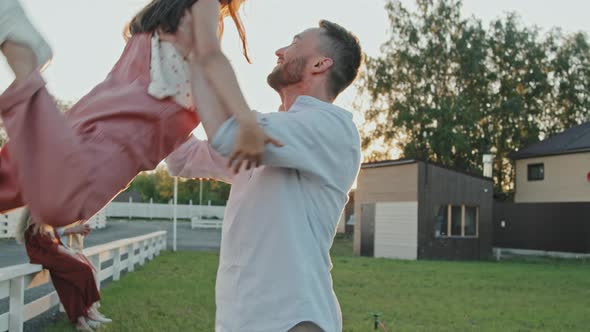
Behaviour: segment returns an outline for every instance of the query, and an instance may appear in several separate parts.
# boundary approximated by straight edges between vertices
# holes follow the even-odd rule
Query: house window
[[[477,236],[477,227],[478,213],[478,209],[477,207],[469,206],[465,206],[464,209],[465,209],[464,220],[464,236]]]
[[[528,167],[528,181],[539,181],[544,180],[544,164],[540,163],[541,164],[529,164]]]
[[[451,226],[451,230],[450,235],[453,236],[461,236],[462,234],[462,207],[460,206],[450,206]]]
[[[435,236],[437,237],[448,236],[448,226],[447,228],[448,220],[448,206],[446,205],[443,205],[435,207]]]
[[[477,206],[457,205],[443,205],[435,207],[435,237],[478,237],[479,233],[479,209]]]

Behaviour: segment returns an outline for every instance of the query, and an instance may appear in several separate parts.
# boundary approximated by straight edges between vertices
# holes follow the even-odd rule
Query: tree
[[[550,86],[548,80],[549,63],[546,46],[538,40],[538,30],[520,26],[516,15],[510,14],[505,18],[492,22],[488,37],[489,50],[488,63],[490,70],[491,84],[488,91],[490,102],[486,115],[488,122],[491,147],[495,152],[496,156],[494,170],[496,187],[500,190],[512,189],[514,171],[509,156],[511,152],[539,140],[541,129],[541,120],[547,105],[546,101],[550,93]]]
[[[511,152],[537,141],[545,136],[590,119],[590,52],[586,36],[580,33],[568,36],[555,32],[542,39],[538,28],[523,26],[515,14],[492,21],[488,29],[484,29],[480,20],[474,18],[464,19],[461,15],[461,0],[416,0],[417,9],[411,13],[398,1],[391,0],[385,5],[391,24],[390,38],[382,46],[382,56],[367,58],[366,68],[359,81],[360,98],[368,98],[368,106],[365,110],[365,123],[362,129],[363,147],[368,160],[387,157],[389,151],[400,151],[401,157],[426,159],[453,167],[481,172],[483,154],[495,153],[494,176],[497,191],[512,190],[514,171],[509,156]]]
[[[173,178],[169,174],[167,170],[164,166],[161,166],[156,168],[154,176],[155,176],[155,186],[157,197],[159,202],[169,202],[173,197]]]
[[[488,40],[485,32],[478,21],[461,19],[461,2],[420,0],[416,2],[419,10],[411,14],[397,1],[390,1],[386,6],[391,22],[391,39],[382,46],[383,57],[367,58],[367,69],[361,79],[361,89],[371,97],[371,107],[364,113],[369,129],[364,131],[364,147],[368,147],[375,140],[382,140],[386,146],[396,144],[404,157],[428,159],[445,164],[466,168],[478,167],[476,160],[481,160],[482,149],[489,145],[483,132],[487,129],[481,121],[488,99],[489,74],[486,62]]]
[[[144,172],[140,173],[130,184],[126,191],[134,191],[140,193],[145,202],[153,199],[154,203],[168,203],[173,197],[173,187],[174,179],[169,175],[165,166],[159,166],[155,171]],[[210,200],[212,205],[225,205],[228,198],[231,185],[213,180],[204,179],[203,182],[203,203],[207,204]],[[192,200],[193,204],[198,204],[200,196],[200,179],[187,179],[179,178],[178,183],[178,204],[188,204]]]
[[[587,37],[584,33],[577,33],[570,35],[564,35],[561,30],[557,29],[551,32],[547,40],[547,44],[553,55],[551,62],[552,78],[550,83],[552,87],[552,96],[549,109],[544,118],[546,126],[545,130],[547,134],[559,132],[578,124],[590,121],[590,66],[590,47]]]

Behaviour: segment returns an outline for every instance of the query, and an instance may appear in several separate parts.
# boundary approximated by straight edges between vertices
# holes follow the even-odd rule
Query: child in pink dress
[[[186,140],[200,121],[191,103],[190,88],[190,73],[181,58],[187,55],[175,51],[158,43],[166,38],[181,43],[175,35],[190,15],[188,10],[197,0],[154,0],[131,21],[129,39],[122,55],[104,81],[97,86],[64,114],[60,113],[53,98],[48,92],[39,69],[23,75],[19,61],[26,61],[26,54],[34,54],[36,66],[40,69],[51,59],[51,50],[29,22],[17,0],[1,0],[0,5],[0,46],[16,76],[16,80],[0,97],[0,113],[10,140],[0,151],[0,211],[7,211],[27,204],[34,220],[51,220],[53,226],[66,225],[78,220],[87,220],[103,207],[141,171],[150,170]],[[236,13],[243,0],[220,0],[220,11],[233,17],[244,43],[243,28]],[[244,135],[261,135],[259,127],[243,126],[241,131],[249,130]],[[158,39],[158,31],[164,37]]]

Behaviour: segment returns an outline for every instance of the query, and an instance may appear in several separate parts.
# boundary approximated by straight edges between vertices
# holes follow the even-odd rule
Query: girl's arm
[[[197,111],[202,107],[212,106],[207,102],[207,98],[214,97],[219,101],[216,117],[201,118],[203,124],[208,137],[214,137],[217,130],[226,120],[233,116],[240,126],[234,150],[228,159],[230,165],[236,164],[234,169],[239,169],[242,163],[246,161],[246,167],[259,165],[266,143],[271,143],[277,146],[282,146],[279,142],[266,135],[262,129],[257,125],[256,117],[247,104],[230,63],[222,52],[218,35],[218,28],[220,12],[219,0],[199,0],[192,6],[191,10],[193,25],[194,45],[192,61],[193,65],[193,94]],[[212,90],[210,94],[201,90],[203,84],[209,84]],[[201,77],[205,79],[195,83],[195,78],[197,82]]]

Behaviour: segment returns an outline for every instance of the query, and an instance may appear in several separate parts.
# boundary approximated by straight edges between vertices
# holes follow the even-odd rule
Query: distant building
[[[358,179],[355,195],[355,206],[354,249],[356,255],[416,260],[423,259],[477,260],[492,257],[492,221],[493,183],[491,179],[419,160],[410,159],[363,164]]]
[[[590,122],[569,129],[559,134],[550,137],[538,143],[526,147],[511,155],[516,164],[516,190],[515,203],[566,202],[590,202]]]
[[[503,249],[529,250],[541,252],[581,253],[590,254],[590,123],[585,123],[526,147],[511,155],[516,165],[515,203],[498,202],[494,204],[493,222],[494,230],[494,246]]]

